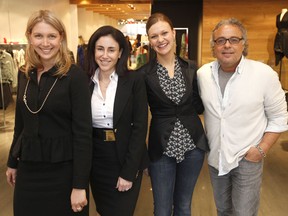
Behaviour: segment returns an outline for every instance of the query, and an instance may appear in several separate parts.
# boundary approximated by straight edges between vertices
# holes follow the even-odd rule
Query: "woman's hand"
[[[82,210],[88,203],[86,196],[86,190],[84,189],[75,189],[75,187],[72,191],[71,196],[71,205],[74,212],[78,212],[82,211]]]
[[[117,188],[119,192],[124,192],[129,190],[130,189],[131,189],[133,183],[124,179],[120,177],[118,177],[118,179],[116,187]]]
[[[17,169],[11,168],[8,167],[6,172],[6,176],[8,184],[13,187],[15,186],[17,173]]]

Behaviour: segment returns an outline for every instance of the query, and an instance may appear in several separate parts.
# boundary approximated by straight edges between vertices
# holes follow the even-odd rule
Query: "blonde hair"
[[[37,23],[41,22],[45,22],[45,23],[50,25],[58,31],[62,38],[59,51],[56,57],[56,62],[57,72],[53,75],[57,76],[61,76],[65,75],[68,71],[71,65],[71,60],[67,43],[67,36],[64,24],[49,10],[40,10],[31,15],[27,23],[27,26],[25,34],[28,41],[33,29]],[[21,69],[26,75],[28,78],[28,73],[30,70],[35,68],[40,69],[44,68],[41,62],[39,55],[35,51],[29,41],[26,49],[25,64]]]

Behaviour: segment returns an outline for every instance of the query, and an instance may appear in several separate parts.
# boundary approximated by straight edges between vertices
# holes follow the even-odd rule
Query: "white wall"
[[[76,59],[78,40],[78,36],[82,35],[85,41],[88,41],[92,33],[99,27],[105,25],[111,25],[118,28],[117,20],[108,17],[103,15],[98,14],[82,9],[78,9],[76,5],[70,5],[68,0],[0,0],[0,43],[3,43],[3,38],[5,37],[8,43],[12,42],[27,43],[25,36],[26,25],[29,17],[33,12],[42,9],[47,9],[52,11],[61,19],[64,24],[66,28],[68,40],[68,46],[73,52]]]
[[[77,27],[76,21],[74,17],[76,13],[75,12],[75,8],[77,11],[77,7],[69,4],[69,0],[28,0],[22,1],[24,0],[0,0],[0,43],[4,43],[3,38],[5,37],[8,43],[13,42],[26,43],[27,41],[25,37],[26,24],[30,15],[34,12],[41,9],[47,9],[53,11],[63,22],[66,28],[68,37],[68,44],[70,48],[75,52],[77,48],[75,46],[78,42],[78,28],[75,33],[75,28],[73,29],[74,33],[72,33],[72,26]],[[76,34],[76,37],[73,35]]]
[[[119,28],[118,23],[118,21],[114,19],[108,17],[97,13],[93,13],[92,11],[86,11],[85,9],[81,8],[79,8],[78,11],[78,32],[83,38],[85,42],[88,42],[89,39],[92,34],[100,27],[104,25],[109,25]]]

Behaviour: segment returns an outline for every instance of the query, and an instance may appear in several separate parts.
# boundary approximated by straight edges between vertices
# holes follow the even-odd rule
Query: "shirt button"
[[[105,118],[106,118],[106,115],[102,116]]]

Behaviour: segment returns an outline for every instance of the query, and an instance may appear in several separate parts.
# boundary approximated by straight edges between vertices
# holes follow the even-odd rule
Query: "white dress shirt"
[[[287,121],[287,105],[285,99],[285,94],[281,86],[277,73],[269,66],[260,62],[246,59],[242,57],[241,61],[232,77],[228,81],[222,98],[218,76],[219,62],[215,61],[204,65],[197,71],[199,90],[205,108],[204,115],[204,121],[210,148],[208,155],[208,164],[219,170],[219,175],[225,175],[238,166],[239,161],[243,158],[250,147],[259,144],[265,132],[283,132],[288,130]]]
[[[113,117],[114,103],[116,92],[118,80],[118,76],[115,72],[115,70],[110,76],[110,82],[107,88],[106,92],[106,96],[105,100],[100,89],[99,82],[99,69],[95,70],[95,74],[92,78],[92,80],[95,84],[91,99],[92,117],[92,123],[93,127],[98,128],[107,128],[112,129],[113,127]]]

